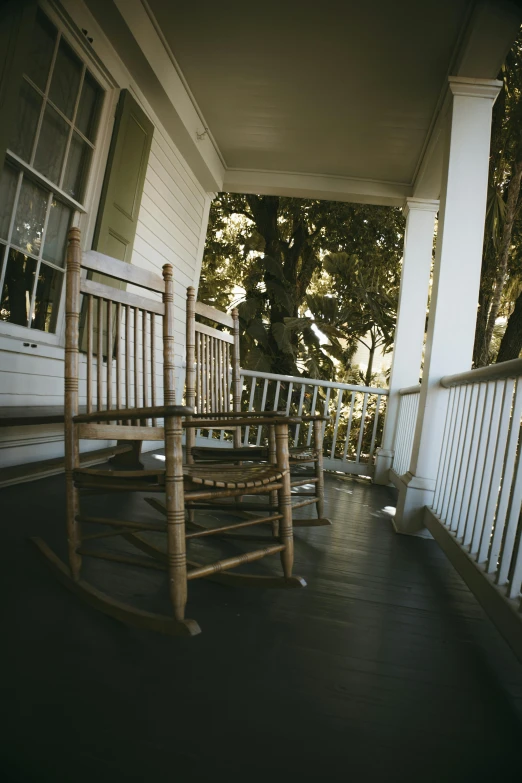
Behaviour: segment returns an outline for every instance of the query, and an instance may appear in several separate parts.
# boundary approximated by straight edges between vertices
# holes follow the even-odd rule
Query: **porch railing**
[[[398,476],[402,476],[408,470],[411,458],[420,394],[420,385],[399,389],[399,406],[396,429],[393,464],[392,469]]]
[[[467,556],[501,597],[520,619],[522,576],[522,456],[521,451],[522,383],[522,360],[516,360],[444,378],[440,384],[449,390],[445,429],[433,503],[430,512],[444,527]]]
[[[324,445],[324,469],[362,475],[373,476],[374,451],[380,446],[388,389],[361,386],[294,376],[287,376],[241,369],[242,390],[242,408],[246,411],[284,410],[287,414],[302,415],[316,413],[330,417],[323,425]],[[312,424],[306,423],[291,426],[291,445],[310,445],[312,437]],[[251,425],[243,429],[243,443],[257,445],[267,440],[266,428]],[[197,431],[197,443],[201,445],[212,439],[212,445],[228,446],[227,435],[222,432],[203,432]]]
[[[330,416],[323,426],[324,446],[324,465],[326,469],[373,476],[373,461],[375,450],[380,445],[388,389],[368,387],[315,379],[242,370],[241,375],[243,383],[243,408],[248,411],[283,410],[288,414],[304,415],[314,413]],[[312,424],[294,425],[292,434],[292,445],[310,445],[312,437]],[[264,435],[260,428],[245,428],[244,443],[259,443]]]

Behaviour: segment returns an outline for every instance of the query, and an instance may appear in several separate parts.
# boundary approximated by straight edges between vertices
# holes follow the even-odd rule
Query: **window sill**
[[[0,322],[0,350],[63,360],[64,358],[64,347],[57,336],[40,331],[31,329],[6,322]]]

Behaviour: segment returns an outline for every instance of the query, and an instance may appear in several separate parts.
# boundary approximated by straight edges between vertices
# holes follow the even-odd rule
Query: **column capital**
[[[502,82],[494,79],[477,79],[465,77],[449,76],[448,79],[449,85],[449,89],[454,96],[461,96],[482,98],[489,99],[493,101],[495,100],[502,86]]]
[[[439,209],[439,200],[425,199],[411,197],[405,198],[403,209],[404,216],[406,217],[410,211],[416,210],[432,212],[435,215]]]

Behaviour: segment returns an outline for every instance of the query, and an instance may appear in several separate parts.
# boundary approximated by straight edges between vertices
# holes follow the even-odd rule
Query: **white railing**
[[[284,410],[287,414],[304,415],[313,413],[328,416],[329,420],[323,424],[324,447],[324,465],[326,469],[373,476],[373,461],[375,450],[380,444],[388,389],[361,386],[307,378],[241,370],[243,385],[243,409],[249,411]],[[312,424],[295,424],[292,434],[292,445],[310,445],[312,437]],[[261,428],[247,427],[244,432],[244,442],[259,444],[265,435]]]
[[[521,427],[522,405],[522,360],[516,360],[441,379],[441,385],[449,390],[444,436],[431,514],[451,533],[454,539],[502,597],[517,610],[513,614],[519,616],[522,581],[522,454]]]
[[[414,386],[398,390],[400,396],[395,438],[393,464],[392,469],[398,476],[402,476],[408,470],[411,458],[417,417],[420,393],[420,386]]]
[[[286,376],[255,371],[241,370],[242,392],[242,410],[247,411],[261,411],[283,410],[289,415],[304,415],[314,413],[328,416],[329,420],[323,423],[324,469],[362,475],[373,476],[375,450],[380,446],[388,389],[361,386],[293,376]],[[195,444],[227,447],[231,444],[230,435],[222,431],[197,430]],[[312,423],[291,425],[291,446],[310,445],[312,438]],[[267,442],[267,428],[251,425],[244,428],[242,435],[244,444],[258,445]]]

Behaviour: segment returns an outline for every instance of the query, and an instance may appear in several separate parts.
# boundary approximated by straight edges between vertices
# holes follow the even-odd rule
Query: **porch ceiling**
[[[494,79],[522,21],[519,0],[411,0],[359,2],[352,0],[328,0],[320,6],[308,0],[267,0],[261,5],[251,5],[235,0],[217,4],[212,0],[174,4],[169,0],[83,0],[207,191],[222,190],[401,205],[407,195],[436,200],[440,192],[442,151],[441,116],[448,75],[484,79]],[[94,46],[102,54],[102,40],[95,37]],[[91,29],[90,20],[81,25]]]
[[[414,180],[441,95],[472,5],[471,0],[403,0],[398,4],[382,0],[366,3],[331,0],[319,6],[310,0],[287,2],[268,0],[261,5],[249,5],[237,0],[217,4],[212,0],[178,4],[174,14],[170,0],[149,0],[149,5],[215,141],[227,168],[314,174],[373,180],[410,185]]]

